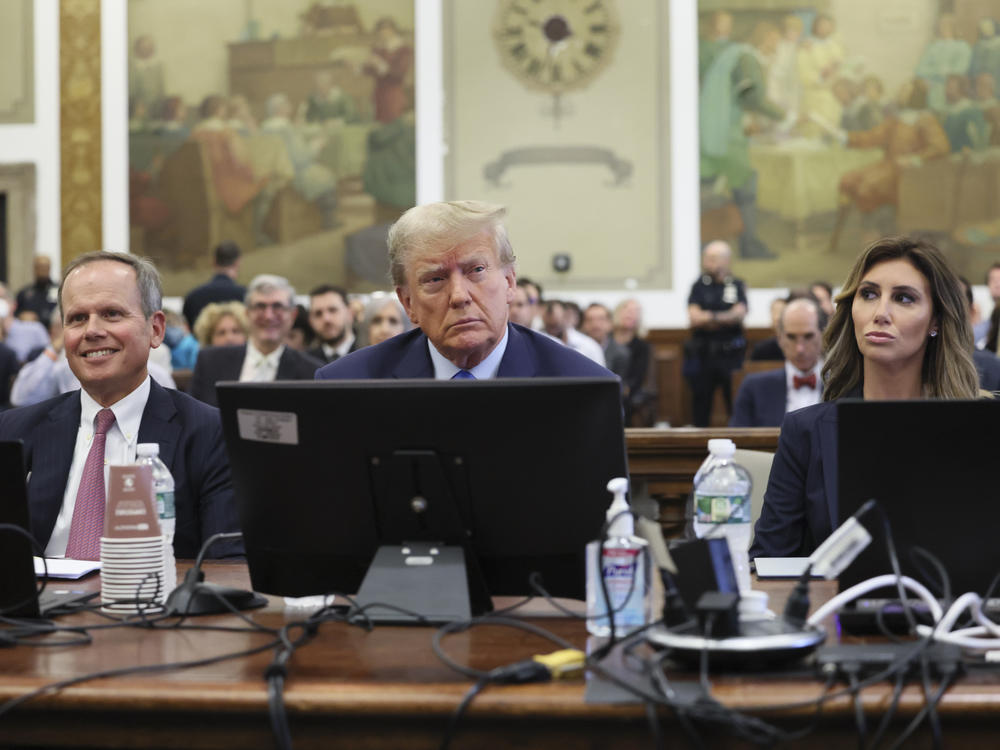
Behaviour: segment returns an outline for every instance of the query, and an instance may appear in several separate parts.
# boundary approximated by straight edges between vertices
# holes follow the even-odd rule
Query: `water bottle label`
[[[158,515],[162,518],[173,518],[176,516],[174,492],[172,491],[156,493],[156,500]]]
[[[702,523],[749,523],[751,519],[751,507],[749,495],[723,495],[695,494],[695,520]]]

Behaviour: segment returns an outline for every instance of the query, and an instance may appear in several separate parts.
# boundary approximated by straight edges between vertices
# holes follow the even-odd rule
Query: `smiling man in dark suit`
[[[766,372],[749,374],[744,380],[735,400],[730,426],[739,427],[781,426],[785,413],[820,402],[822,393],[821,377],[822,313],[817,302],[810,297],[801,297],[788,302],[778,319],[777,338],[785,358],[784,367]]]
[[[99,252],[82,255],[67,266],[59,292],[59,308],[64,320],[64,344],[69,365],[83,387],[49,400],[0,414],[0,440],[23,440],[29,480],[28,489],[32,533],[48,555],[97,559],[104,512],[105,465],[134,463],[137,443],[159,443],[160,456],[175,478],[176,529],[174,543],[176,557],[193,557],[210,534],[239,529],[218,411],[176,391],[159,386],[147,373],[148,352],[162,343],[165,327],[159,276],[149,260],[126,254]],[[229,541],[212,546],[209,556],[242,554],[242,544]]]
[[[224,381],[257,382],[312,379],[316,371],[324,363],[284,344],[295,319],[295,290],[285,278],[263,273],[252,280],[248,288],[246,302],[250,331],[247,343],[239,346],[209,347],[200,351],[193,372],[189,392],[193,397],[217,407],[216,383]]]
[[[497,377],[566,376],[614,376],[609,371],[558,342],[508,320],[509,305],[513,299],[515,286],[515,258],[503,223],[504,207],[475,201],[456,201],[428,204],[410,209],[392,227],[388,236],[390,271],[397,295],[409,318],[418,328],[371,347],[364,348],[323,367],[315,374],[318,379],[394,378],[485,379]]]

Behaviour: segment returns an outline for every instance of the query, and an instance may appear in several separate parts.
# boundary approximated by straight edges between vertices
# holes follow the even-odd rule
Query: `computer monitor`
[[[413,608],[437,621],[461,618],[450,600],[435,606],[429,599],[466,588],[473,613],[489,610],[489,596],[530,594],[529,575],[537,571],[553,596],[584,598],[584,544],[598,536],[611,499],[606,482],[627,472],[619,382],[613,378],[542,378],[481,381],[386,380],[219,384],[218,395],[252,583],[257,591],[288,596],[357,592],[380,549],[366,588],[380,570],[391,591],[368,587],[364,600],[409,601]],[[456,549],[469,577],[466,587],[449,578]]]
[[[1000,524],[1000,505],[996,468],[1000,430],[1000,399],[971,400],[844,401],[837,404],[838,432],[838,524],[846,520],[871,498],[877,499],[888,517],[903,573],[933,585],[937,577],[929,563],[915,564],[910,551],[917,545],[933,553],[945,565],[955,595],[968,591],[983,593],[1000,569],[1000,547],[995,541]],[[880,574],[891,573],[881,515],[872,511],[861,520],[873,535],[873,542],[839,577],[841,589]],[[895,589],[870,595],[895,597]]]

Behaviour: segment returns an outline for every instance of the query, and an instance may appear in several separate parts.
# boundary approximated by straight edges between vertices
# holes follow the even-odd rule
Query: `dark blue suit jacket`
[[[837,527],[837,435],[836,402],[824,402],[787,413],[781,428],[779,442],[764,497],[762,512],[755,527],[755,538],[750,550],[750,557],[803,556],[810,554]]]
[[[240,530],[218,410],[173,389],[165,389],[153,380],[140,425],[138,441],[159,443],[161,457],[175,479],[176,526],[174,547],[177,558],[195,558],[203,540],[216,533]],[[26,468],[30,473],[28,492],[32,534],[43,547],[48,543],[63,501],[80,421],[81,407],[79,391],[72,391],[43,402],[4,412],[0,416],[0,440],[23,440]],[[216,543],[207,553],[211,557],[243,554],[243,543],[225,540]]]
[[[420,329],[415,329],[374,346],[366,347],[330,363],[316,372],[316,379],[349,379],[434,378],[434,370],[428,349],[428,339]],[[497,373],[497,377],[616,377],[610,371],[554,340],[519,325],[508,323],[508,342]]]
[[[190,291],[184,300],[182,312],[192,330],[196,320],[202,309],[210,303],[217,303],[229,301],[244,301],[246,293],[245,287],[239,285],[226,274],[217,273],[208,282]]]
[[[988,391],[1000,391],[1000,359],[991,352],[976,349],[973,352],[974,363],[978,374],[981,388]]]
[[[787,381],[785,368],[781,367],[776,370],[749,374],[743,381],[734,403],[733,412],[729,424],[734,427],[753,427],[780,426],[784,418],[787,402]]]

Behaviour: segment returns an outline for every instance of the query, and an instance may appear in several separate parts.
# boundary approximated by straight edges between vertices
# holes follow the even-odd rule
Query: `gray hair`
[[[162,309],[162,283],[155,265],[147,258],[123,252],[101,251],[94,251],[79,256],[71,261],[64,269],[58,290],[59,315],[63,316],[63,289],[69,275],[78,268],[91,263],[101,261],[110,261],[122,263],[132,268],[135,272],[137,287],[140,296],[142,312],[147,320],[156,312]]]
[[[287,295],[289,305],[295,305],[295,289],[287,279],[283,277],[271,274],[260,274],[253,278],[247,287],[247,291],[245,297],[245,303],[249,308],[252,295],[257,294],[266,294],[276,291],[284,291]]]
[[[479,201],[464,200],[432,203],[414,207],[405,212],[390,228],[388,238],[390,273],[392,284],[405,287],[407,263],[414,253],[435,249],[445,249],[454,247],[484,232],[489,233],[500,265],[505,269],[513,267],[516,261],[503,221],[507,209],[502,206]]]

